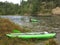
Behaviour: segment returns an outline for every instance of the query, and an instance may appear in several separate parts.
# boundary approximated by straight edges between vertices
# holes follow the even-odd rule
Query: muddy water
[[[25,19],[24,21],[20,20],[21,19],[21,17],[18,18],[17,20],[15,19],[16,17],[13,19],[13,17],[12,18],[11,17],[9,18],[11,21],[13,21],[18,24],[23,26],[23,27],[27,29],[30,29],[30,31],[34,32],[35,31],[35,32],[39,32],[39,31],[48,31],[48,32],[52,32],[52,31],[57,33],[57,35],[55,39],[58,43],[60,45],[59,41],[60,42],[60,16],[50,16],[50,17],[33,17],[33,18],[35,18],[39,20],[39,22],[36,23],[31,23],[31,22],[29,22],[29,18]],[[2,39],[6,41],[1,41],[1,43],[0,43],[1,45],[45,45],[45,42],[46,40],[43,40],[41,41],[41,40],[35,40],[34,38],[33,40],[9,39],[8,37],[7,39]],[[25,21],[25,20],[28,20],[28,21]],[[2,43],[4,42],[5,44]],[[3,37],[6,38],[6,37]],[[6,17],[5,18],[6,18]],[[31,17],[32,18],[32,17]],[[23,24],[23,25],[22,24]]]

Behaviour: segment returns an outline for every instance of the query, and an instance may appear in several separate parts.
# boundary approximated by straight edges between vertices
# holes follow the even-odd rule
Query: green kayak
[[[31,19],[31,22],[37,22],[39,21],[35,19]]]
[[[25,39],[29,39],[33,38],[42,39],[54,38],[56,35],[56,33],[52,33],[40,32],[31,32],[29,33],[14,33],[6,34],[6,36],[13,38],[15,37]]]

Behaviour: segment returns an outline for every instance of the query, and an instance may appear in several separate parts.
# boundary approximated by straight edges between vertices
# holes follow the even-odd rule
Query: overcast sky
[[[0,2],[6,2],[4,1],[13,2],[15,4],[20,4],[22,0],[0,0]],[[23,0],[26,1],[28,0]]]

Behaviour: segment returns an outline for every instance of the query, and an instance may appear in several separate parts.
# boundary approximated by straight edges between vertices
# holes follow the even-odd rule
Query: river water
[[[45,31],[52,32],[52,31],[57,33],[56,39],[58,43],[59,41],[60,42],[60,20],[60,16],[47,16],[49,17],[45,16],[46,17],[42,16],[43,17],[39,16],[41,17],[35,17],[29,16],[31,17],[27,16],[0,16],[0,17],[5,18],[7,18],[11,21],[17,24],[25,27],[25,28],[29,28],[32,32],[36,31],[34,32]],[[36,23],[32,23],[30,22],[30,18],[34,18],[40,20]],[[41,43],[39,42],[36,44],[34,45],[43,45],[41,41]],[[59,45],[60,45],[60,43],[59,43]]]

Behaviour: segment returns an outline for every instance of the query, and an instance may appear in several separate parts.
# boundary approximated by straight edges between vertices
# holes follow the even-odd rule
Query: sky
[[[6,1],[11,2],[15,4],[19,4],[19,6],[22,0],[0,0],[0,2],[5,2]],[[28,0],[23,0],[26,1]]]

